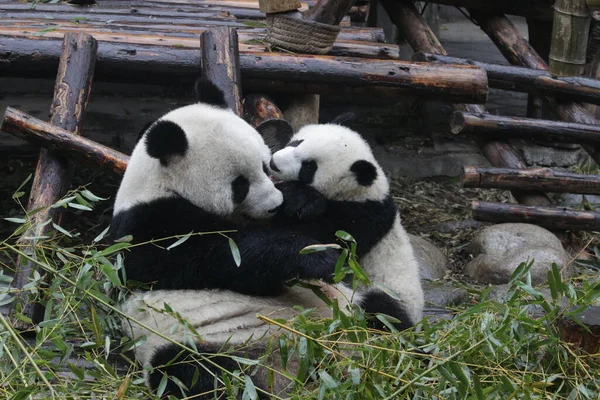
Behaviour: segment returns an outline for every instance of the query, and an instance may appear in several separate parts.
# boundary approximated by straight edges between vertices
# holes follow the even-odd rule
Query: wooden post
[[[301,7],[301,3],[300,0],[259,0],[259,8],[261,12],[266,13],[274,13],[285,12],[295,10]]]
[[[313,21],[330,25],[339,25],[345,15],[352,6],[355,0],[319,0],[316,4],[304,12],[304,19],[308,21]]]
[[[64,36],[62,49],[50,112],[52,124],[71,132],[76,135],[81,135],[84,114],[90,93],[96,57],[97,43],[93,37],[82,33],[73,34],[69,33]],[[59,210],[49,207],[65,195],[71,184],[72,168],[68,160],[44,149],[40,153],[30,195],[28,207],[29,211],[41,209],[30,217],[31,227],[23,236],[28,237],[44,236],[53,225],[47,224],[42,227],[42,223],[50,219],[60,224]],[[14,318],[14,312],[21,308],[20,312],[37,324],[43,317],[43,308],[40,303],[28,302],[28,292],[18,292],[11,307],[15,328],[24,329],[29,326],[22,321]],[[17,261],[17,268],[12,287],[20,291],[28,282],[36,265],[20,258]],[[23,251],[35,257],[35,241],[22,241],[28,247]]]
[[[59,156],[63,159],[75,159],[110,170],[120,175],[124,174],[128,162],[129,156],[85,138],[51,124],[47,123],[11,107],[7,107],[0,127],[1,131],[8,133],[34,144],[50,150],[50,154]]]
[[[405,1],[381,0],[381,3],[391,18],[407,39],[413,50],[437,54],[446,55],[447,53],[437,38],[428,26],[413,4]],[[504,141],[486,141],[476,138],[476,142],[484,155],[493,166],[505,168],[526,168],[525,162],[509,143]],[[531,205],[550,205],[550,200],[545,194],[525,194],[517,192],[512,193],[520,203]],[[477,105],[457,105],[454,109],[476,113],[486,113],[485,107]]]
[[[546,228],[550,230],[575,230],[600,231],[600,213],[584,211],[577,211],[560,208],[527,206],[511,204],[473,201],[472,208],[474,220],[500,223],[519,222],[535,224]]]
[[[522,37],[514,26],[505,16],[480,13],[474,11],[470,11],[471,17],[475,19],[483,31],[488,35],[511,64],[523,66],[533,69],[548,70],[548,66],[544,61],[531,47]],[[544,103],[548,105],[550,109],[554,110],[562,121],[573,122],[587,124],[595,124],[596,120],[581,104],[575,103],[559,103],[551,98],[543,97]],[[582,146],[596,162],[600,162],[600,150],[595,147],[587,145]]]
[[[558,142],[569,143],[578,143],[594,145],[600,145],[600,126],[593,125],[515,117],[496,116],[488,114],[469,113],[457,111],[453,115],[451,123],[451,133],[468,133],[484,138],[517,138],[526,139],[533,138],[546,139]]]
[[[203,32],[200,39],[201,53],[201,61],[202,75],[211,81],[218,87],[222,89],[225,95],[225,99],[228,105],[237,115],[241,116],[243,112],[241,101],[241,76],[239,59],[238,40],[237,33],[234,28],[224,27],[216,27]]]
[[[446,64],[473,65],[482,68],[486,71],[490,88],[532,93],[539,95],[550,95],[560,97],[561,101],[573,101],[600,104],[600,80],[583,77],[556,77],[546,70],[534,69],[521,67],[487,63],[466,59],[420,52],[416,52],[411,59],[415,61],[422,61]]]
[[[591,13],[586,3],[586,0],[556,0],[554,6],[554,18],[550,54],[549,58],[550,62],[549,66],[552,73],[559,76],[578,76],[583,74],[586,61],[586,53],[590,23],[591,19]]]
[[[533,17],[527,18],[527,22],[529,37],[529,42],[532,46],[544,60],[548,61],[548,58],[550,50],[550,43],[552,36],[552,21],[541,20]],[[544,107],[542,103],[542,99],[532,93],[529,93],[527,107],[527,116],[531,118],[547,118],[544,113]]]
[[[593,194],[600,195],[600,175],[595,175],[577,174],[545,168],[537,168],[525,170],[513,169],[468,167],[464,167],[463,171],[462,182],[464,187],[494,188],[507,190],[528,191],[540,191],[554,193],[564,193]]]

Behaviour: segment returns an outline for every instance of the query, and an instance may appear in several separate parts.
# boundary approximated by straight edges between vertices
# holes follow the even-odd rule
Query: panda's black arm
[[[283,205],[276,218],[280,219],[284,218],[291,219],[295,221],[314,221],[326,213],[329,201],[318,191],[310,186],[298,181],[277,182],[276,187],[282,192],[284,200]]]

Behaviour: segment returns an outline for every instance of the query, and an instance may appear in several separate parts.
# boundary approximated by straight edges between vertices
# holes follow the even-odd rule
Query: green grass
[[[489,290],[473,290],[473,303],[454,309],[454,318],[425,320],[416,329],[401,333],[376,332],[366,328],[365,316],[356,308],[349,317],[333,304],[333,319],[319,319],[309,310],[301,310],[292,321],[265,320],[282,328],[284,333],[270,345],[281,354],[284,364],[296,359],[300,368],[293,375],[287,374],[293,399],[595,399],[600,396],[600,355],[584,355],[576,347],[561,340],[557,325],[561,318],[597,301],[600,294],[600,284],[585,281],[577,284],[563,281],[556,267],[548,273],[551,298],[546,298],[529,283],[528,265],[522,264],[514,274],[506,302],[502,304],[487,298]],[[120,252],[130,246],[127,240],[109,245],[102,244],[103,228],[93,234],[94,240],[84,240],[82,233],[54,224],[47,236],[38,238],[35,252],[30,254],[17,240],[27,228],[31,218],[23,213],[23,217],[14,217],[4,223],[15,225],[15,233],[0,243],[3,270],[14,270],[18,257],[35,263],[39,270],[23,290],[46,305],[44,322],[22,336],[7,317],[0,317],[0,397],[10,399],[41,398],[106,398],[133,399],[151,396],[143,384],[142,369],[134,362],[131,350],[136,344],[121,336],[117,304],[128,294],[123,284],[123,259]],[[93,206],[101,200],[84,187],[68,194],[57,206],[76,213],[93,213]],[[250,378],[241,372],[223,377],[228,394],[244,393],[244,398],[254,398],[256,391]],[[348,258],[348,270],[340,264],[336,270],[337,279],[350,272],[365,280],[355,258],[355,245],[350,237],[340,232],[338,236]],[[15,292],[0,288],[0,304],[5,305],[14,300]],[[238,359],[241,365],[251,368],[263,360]],[[168,239],[171,246],[184,241],[190,234]],[[545,311],[542,316],[532,316],[531,305]],[[13,196],[18,203],[25,193],[20,187]],[[24,315],[17,313],[16,319],[28,322]],[[11,279],[3,273],[0,280],[7,282]]]

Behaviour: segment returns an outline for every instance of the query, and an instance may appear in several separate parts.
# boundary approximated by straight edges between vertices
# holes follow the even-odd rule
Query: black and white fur
[[[283,225],[290,224],[304,235],[325,243],[333,242],[336,230],[344,230],[356,238],[359,262],[374,283],[381,284],[395,292],[399,301],[394,301],[383,291],[375,287],[362,290],[359,303],[366,312],[388,314],[402,321],[396,327],[402,329],[412,326],[422,318],[424,299],[418,268],[408,236],[401,223],[400,215],[392,198],[388,181],[367,143],[359,134],[344,126],[336,124],[307,125],[291,138],[286,147],[276,152],[270,161],[270,167],[275,177],[283,182],[276,186],[284,193],[284,205],[276,220]]]
[[[214,366],[205,364],[211,373],[199,366],[199,381],[191,387],[196,366],[177,363],[162,365],[179,356],[180,347],[144,328],[148,327],[177,342],[194,345],[201,353],[216,353],[224,344],[236,346],[251,341],[253,350],[265,343],[264,339],[274,333],[273,327],[256,318],[257,314],[287,319],[298,312],[293,307],[316,308],[326,317],[330,311],[309,289],[285,286],[286,281],[296,278],[331,282],[331,275],[339,254],[334,250],[303,255],[298,254],[301,249],[319,241],[304,236],[294,229],[278,228],[254,221],[272,216],[281,206],[283,198],[266,174],[271,154],[258,132],[227,108],[221,92],[210,84],[200,84],[200,103],[173,110],[149,126],[134,149],[116,198],[112,226],[112,236],[117,238],[132,234],[134,244],[195,232],[236,231],[225,234],[235,241],[241,256],[241,266],[236,266],[227,237],[218,234],[196,235],[170,250],[165,249],[177,239],[131,247],[125,255],[127,279],[151,284],[155,290],[135,293],[121,306],[125,314],[144,326],[124,321],[124,331],[134,340],[146,335],[147,340],[136,348],[136,357],[147,371],[147,384],[156,390],[164,374],[174,375],[189,388],[187,395],[204,393],[214,388]],[[325,286],[330,291],[340,290],[343,294],[335,297],[352,299],[353,292],[343,285]],[[230,358],[221,357],[214,360],[228,370],[237,368]],[[188,323],[182,323],[171,314],[163,312],[166,303]],[[177,396],[181,389],[170,379],[166,391]],[[256,386],[266,387],[266,378],[260,374],[254,376]],[[192,328],[199,333],[202,341],[192,334]]]

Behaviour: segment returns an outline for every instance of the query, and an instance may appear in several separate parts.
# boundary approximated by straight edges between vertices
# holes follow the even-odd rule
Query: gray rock
[[[547,278],[547,271],[554,262],[562,269],[564,278],[572,275],[572,267],[569,263],[570,260],[561,243],[557,237],[549,231],[536,225],[517,223],[509,224],[500,224],[483,229],[474,238],[471,245],[471,250],[475,258],[466,265],[464,271],[466,275],[481,283],[502,284],[508,282],[515,269],[523,262],[534,260],[530,272],[533,284],[539,284],[545,282]]]
[[[423,288],[426,304],[433,306],[438,306],[442,307],[451,306],[465,302],[469,296],[468,292],[462,288],[458,288],[448,285],[429,283],[423,283]]]
[[[419,265],[419,269],[421,280],[435,280],[442,279],[445,277],[447,270],[447,261],[446,257],[435,245],[420,237],[409,234],[409,239],[413,249],[415,257]]]
[[[569,167],[580,163],[588,156],[581,147],[573,148],[560,148],[542,145],[538,142],[525,141],[519,140],[510,140],[511,144],[520,151],[528,165],[535,166],[558,167]]]
[[[493,287],[489,294],[488,298],[495,301],[500,303],[504,303],[508,300],[507,297],[509,289],[509,284],[504,284]],[[537,317],[541,316],[545,313],[544,308],[537,304],[531,304],[526,306],[526,311],[528,315]],[[543,288],[536,288],[542,295],[547,302],[552,302],[552,297],[550,289],[545,287]],[[569,300],[563,297],[559,300],[558,305],[561,307],[567,307],[569,304]]]

